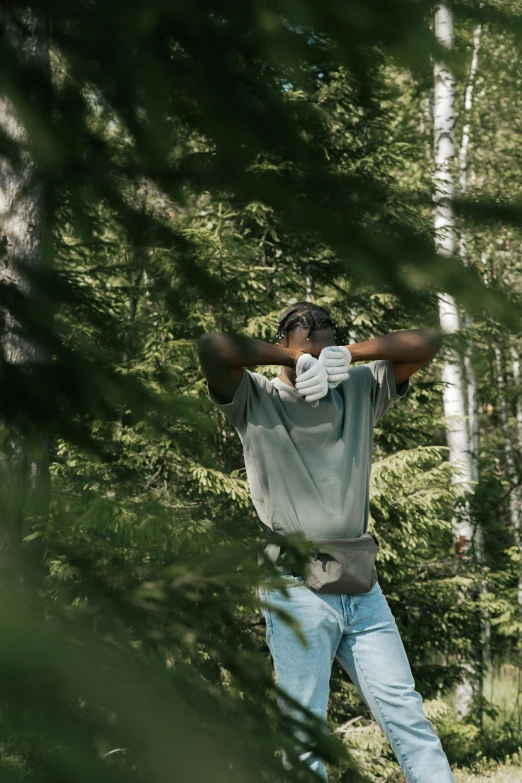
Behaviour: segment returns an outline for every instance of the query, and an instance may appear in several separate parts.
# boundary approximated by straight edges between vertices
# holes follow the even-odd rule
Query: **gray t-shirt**
[[[243,445],[245,465],[252,500],[261,522],[276,533],[302,532],[307,539],[334,539],[358,537],[367,531],[369,511],[369,491],[374,425],[395,401],[405,396],[409,387],[409,380],[395,388],[392,360],[377,360],[350,368],[349,378],[327,393],[314,408],[291,386],[277,378],[270,380],[262,375],[243,368],[243,377],[230,404],[222,403],[215,391],[207,384],[209,399],[216,404],[237,430]]]

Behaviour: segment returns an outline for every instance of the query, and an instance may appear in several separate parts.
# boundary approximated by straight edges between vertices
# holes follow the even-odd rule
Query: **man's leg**
[[[343,621],[340,596],[319,596],[304,586],[299,577],[286,577],[291,585],[288,590],[288,598],[279,590],[260,590],[260,599],[268,605],[264,612],[267,628],[267,643],[272,655],[278,686],[323,721],[327,732],[326,713],[332,663],[342,635]],[[304,646],[295,633],[278,615],[275,609],[283,609],[299,622],[309,646]],[[326,781],[327,777],[323,763],[309,752],[300,757]],[[279,702],[282,712],[300,719],[304,718],[300,711],[293,710],[281,698]],[[288,768],[288,761],[284,758],[284,765]]]
[[[378,723],[387,736],[408,783],[455,783],[448,761],[432,725],[424,714],[421,696],[416,690],[406,653],[394,619],[385,597],[378,583],[369,593],[342,597],[346,604],[347,625],[337,652],[337,658],[352,679]]]

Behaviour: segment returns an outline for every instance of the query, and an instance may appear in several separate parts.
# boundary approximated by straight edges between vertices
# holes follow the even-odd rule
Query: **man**
[[[369,512],[369,485],[374,424],[398,400],[407,394],[410,376],[433,358],[442,345],[440,333],[427,329],[405,330],[331,350],[337,343],[336,326],[325,309],[308,302],[297,302],[281,313],[276,345],[252,338],[215,333],[203,334],[198,343],[201,365],[208,382],[208,395],[235,427],[241,439],[252,500],[262,523],[273,533],[301,532],[307,540],[357,538],[366,532]],[[285,560],[285,551],[271,543],[266,548],[290,590],[260,590],[267,627],[267,640],[274,662],[278,686],[321,719],[325,727],[331,668],[335,656],[351,678],[390,742],[408,783],[450,783],[454,780],[449,765],[431,722],[426,717],[394,619],[377,580],[370,592],[359,594],[326,594],[309,589]],[[288,611],[298,620],[309,644],[305,647],[277,612],[278,608]],[[281,364],[280,376],[272,380],[245,368],[249,366]],[[326,781],[324,764],[310,752],[302,757]],[[351,360],[367,364],[350,367]]]

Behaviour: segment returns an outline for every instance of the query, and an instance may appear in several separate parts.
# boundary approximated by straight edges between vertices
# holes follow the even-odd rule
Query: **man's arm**
[[[244,367],[260,365],[283,365],[293,368],[298,357],[302,351],[271,344],[255,338],[212,332],[202,335],[198,340],[198,352],[202,370],[211,387],[225,403],[230,403],[241,381]]]
[[[421,367],[430,361],[438,352],[442,345],[442,335],[435,329],[416,329],[395,332],[371,339],[367,341],[346,346],[351,351],[353,361],[371,361],[381,359],[393,361],[395,383],[398,386],[406,380]]]

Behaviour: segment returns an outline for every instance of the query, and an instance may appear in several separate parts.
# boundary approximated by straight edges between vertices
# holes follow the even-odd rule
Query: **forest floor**
[[[484,724],[490,736],[506,734],[506,727],[513,729],[517,727],[520,736],[522,724],[522,666],[506,663],[498,667],[485,678],[484,685],[484,695],[488,702],[499,712],[494,720],[486,716]],[[472,770],[460,767],[453,770],[456,783],[522,783],[522,751],[507,757],[504,762],[486,761],[472,765]],[[453,710],[454,703],[450,702]]]
[[[454,770],[455,783],[522,783],[522,767],[507,766],[500,764],[489,770],[478,773],[471,773],[466,770]]]

